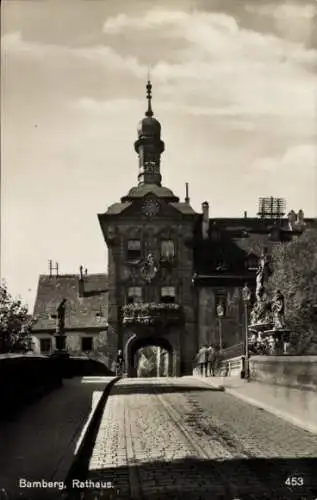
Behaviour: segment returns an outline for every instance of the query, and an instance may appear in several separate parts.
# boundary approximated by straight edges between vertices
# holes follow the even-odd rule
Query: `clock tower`
[[[152,104],[152,84],[148,81],[146,86],[147,110],[138,127],[138,138],[134,144],[139,160],[138,182],[119,202],[111,205],[105,213],[97,215],[108,249],[108,320],[109,324],[108,335],[111,344],[123,349],[128,376],[134,376],[136,371],[134,365],[135,355],[138,349],[150,345],[162,346],[169,354],[168,371],[170,375],[190,374],[192,370],[192,360],[197,349],[193,292],[192,287],[193,265],[193,234],[197,215],[190,205],[188,197],[182,203],[169,188],[162,185],[160,162],[165,146],[161,138],[161,125],[153,115]]]

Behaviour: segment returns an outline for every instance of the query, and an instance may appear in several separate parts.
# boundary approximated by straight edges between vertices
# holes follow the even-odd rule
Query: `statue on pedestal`
[[[264,249],[259,260],[259,263],[256,276],[256,301],[250,315],[251,319],[251,325],[260,324],[267,324],[271,322],[271,310],[270,305],[265,288],[265,284],[267,281],[271,273],[270,259],[266,249]]]
[[[59,305],[57,309],[57,320],[56,333],[63,335],[65,328],[65,317],[66,305],[67,299],[64,298]]]

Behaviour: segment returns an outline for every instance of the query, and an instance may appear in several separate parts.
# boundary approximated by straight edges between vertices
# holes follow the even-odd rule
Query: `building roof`
[[[294,235],[301,234],[301,230],[290,231],[288,219],[282,219],[275,223],[271,219],[249,218],[218,218],[209,220],[209,237],[205,241],[202,237],[201,223],[202,221],[202,215],[197,216],[194,241],[194,271],[199,274],[206,276],[214,276],[217,272],[217,268],[222,267],[218,272],[219,276],[229,275],[233,273],[241,274],[245,274],[247,267],[247,257],[253,254],[255,257],[259,257],[265,246],[271,254],[273,246],[282,241],[290,241]],[[314,219],[305,219],[306,227],[317,229],[317,227]]]
[[[33,328],[34,332],[51,330],[55,330],[56,326],[56,314],[57,308],[63,298],[66,298],[65,329],[77,329],[98,328],[102,329],[107,327],[108,311],[108,282],[106,274],[91,274],[84,277],[84,297],[79,296],[79,275],[62,275],[58,276],[40,275],[39,280],[37,294],[34,309],[34,315],[37,320]]]
[[[161,186],[153,185],[147,184],[149,185],[142,185],[135,187],[131,189],[126,197],[121,198],[121,202],[115,203],[108,207],[107,211],[104,213],[107,215],[118,215],[126,209],[132,205],[134,200],[138,200],[150,194],[165,200],[178,211],[185,215],[195,215],[196,213],[193,209],[188,203],[184,202],[179,202],[179,200],[173,193],[170,189]]]
[[[129,191],[127,195],[121,198],[121,202],[133,201],[133,199],[142,198],[148,194],[152,194],[159,198],[163,198],[177,203],[179,200],[170,189],[163,186],[159,186],[155,184],[143,184],[138,186],[132,187]]]
[[[195,215],[196,213],[189,203],[183,202],[172,202],[169,204],[182,213],[186,215],[189,214]]]
[[[130,202],[122,202],[124,203],[117,202],[108,207],[107,211],[106,212],[107,215],[115,215],[119,214],[127,208],[133,204]]]

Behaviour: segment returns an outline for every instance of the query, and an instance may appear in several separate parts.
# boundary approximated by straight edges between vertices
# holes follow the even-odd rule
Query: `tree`
[[[6,284],[0,285],[0,352],[10,352],[20,350],[24,351],[29,349],[31,340],[30,336],[32,328],[33,321],[28,312],[27,306],[23,304],[21,300],[13,298],[9,293]]]
[[[317,244],[317,231],[312,229],[307,229],[302,235],[293,239],[290,243],[277,245],[273,250],[273,273],[269,281],[269,292],[271,293],[278,288],[285,297],[285,316],[286,322],[292,333],[292,342],[295,352],[299,354],[310,352],[317,347]]]

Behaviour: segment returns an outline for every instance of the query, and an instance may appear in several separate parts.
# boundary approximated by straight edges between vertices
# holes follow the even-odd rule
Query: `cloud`
[[[156,44],[159,50],[160,39],[169,39],[173,48],[173,40],[183,39],[183,48],[178,54],[178,60],[171,62],[160,52],[158,61],[153,65],[151,73],[154,79],[164,86],[176,89],[172,98],[174,102],[179,99],[187,108],[196,106],[196,111],[205,114],[218,114],[221,107],[223,115],[238,115],[301,116],[313,120],[315,116],[316,82],[314,71],[317,59],[317,51],[308,49],[301,43],[297,43],[269,34],[263,34],[241,28],[235,18],[225,14],[198,12],[190,13],[157,9],[153,9],[134,18],[123,14],[107,19],[104,25],[104,31],[107,35],[122,34],[126,37],[133,37],[136,31],[149,33],[148,43]]]
[[[297,176],[300,169],[301,177],[307,176],[314,176],[317,165],[317,146],[312,144],[302,144],[290,148],[284,152],[280,157],[274,157],[262,158],[254,162],[253,167],[254,169],[268,172],[277,172],[286,173],[288,178],[292,175]]]
[[[261,5],[247,5],[245,8],[246,11],[259,16],[272,20],[278,33],[287,38],[296,42],[306,43],[312,41],[317,19],[317,4],[305,3],[298,4],[286,2],[280,4],[272,3]]]
[[[246,11],[258,14],[272,17],[276,19],[281,19],[287,22],[300,19],[308,20],[312,20],[317,13],[317,7],[311,3],[304,4],[284,3],[279,5],[275,3],[263,5],[246,5],[245,8]]]
[[[4,36],[2,47],[8,57],[16,54],[35,59],[47,64],[52,57],[59,61],[63,58],[70,60],[75,59],[95,64],[118,73],[123,72],[143,80],[147,72],[146,65],[141,63],[143,51],[149,50],[155,62],[152,67],[151,75],[160,88],[155,97],[170,102],[170,109],[174,106],[188,114],[214,116],[265,116],[277,116],[305,118],[311,121],[315,119],[316,80],[312,70],[317,60],[317,51],[305,49],[303,45],[294,43],[274,36],[261,34],[251,30],[241,29],[236,19],[223,13],[187,12],[159,8],[148,10],[137,16],[122,14],[106,19],[103,29],[108,38],[108,45],[99,45],[88,47],[73,47],[40,44],[23,40],[19,33],[12,33]],[[119,48],[115,50],[109,43],[109,35],[123,35],[125,41],[135,39],[136,30],[146,36],[147,43],[136,56],[132,54],[121,55]],[[183,39],[183,48],[175,51],[173,61],[169,60],[173,49],[173,41],[177,39]],[[160,39],[170,40],[170,48],[161,49]]]
[[[296,63],[312,63],[315,55],[313,51],[307,51],[305,48],[272,35],[264,35],[253,31],[240,28],[236,19],[228,14],[200,12],[196,11],[192,13],[181,12],[158,9],[152,9],[141,16],[133,17],[123,14],[107,19],[104,25],[104,33],[109,34],[124,34],[128,36],[128,31],[152,31],[155,37],[167,37],[171,39],[180,37],[190,43],[194,48],[203,50],[204,55],[208,54],[213,57],[213,61],[232,60],[237,56],[251,59],[253,62],[259,59],[266,61],[280,61],[280,57],[286,57],[290,61]]]
[[[18,56],[36,60],[43,63],[48,62],[53,58],[58,59],[64,58],[71,59],[79,59],[83,61],[92,62],[110,69],[118,71],[126,71],[138,77],[143,77],[146,73],[146,67],[141,65],[135,57],[124,57],[117,53],[112,47],[104,45],[100,45],[76,48],[63,45],[43,44],[23,40],[21,33],[16,32],[6,34],[2,37],[1,50],[6,59],[14,56]]]

